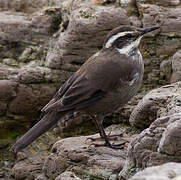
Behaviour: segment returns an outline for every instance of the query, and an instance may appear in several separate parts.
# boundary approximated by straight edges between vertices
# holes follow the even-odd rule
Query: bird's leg
[[[105,142],[104,146],[111,146],[111,145],[108,139],[103,127],[102,122],[100,122],[96,119],[97,118],[92,116],[92,115],[90,115],[91,119],[92,119],[96,126],[99,131],[100,137],[102,138],[86,138],[89,139],[92,141],[101,140],[101,139],[105,140]],[[93,145],[98,146],[96,144]]]
[[[109,139],[112,139],[113,140],[118,136],[121,136],[119,135],[109,135],[107,136],[104,130],[104,128],[102,124],[103,123],[99,121],[94,117],[90,116],[93,121],[98,129],[99,131],[99,135],[100,133],[101,138],[87,138],[93,141],[104,139],[105,141],[105,143],[103,144],[97,144],[93,143],[92,145],[94,145],[96,147],[105,146],[117,149],[121,149],[123,148],[122,145],[124,145],[126,142],[121,143],[117,144],[111,144],[109,141]],[[114,138],[114,139],[113,138],[111,137],[114,137]]]

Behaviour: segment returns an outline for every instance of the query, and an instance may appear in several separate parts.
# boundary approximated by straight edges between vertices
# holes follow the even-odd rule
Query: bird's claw
[[[91,147],[89,146],[100,147],[106,147],[114,149],[124,149],[124,145],[127,143],[125,142],[117,144],[111,143],[113,144],[107,143],[109,144],[106,143],[102,144],[98,144],[92,143],[88,146]]]
[[[123,136],[123,134],[109,135],[112,133],[110,132],[107,136],[106,138],[109,140],[118,140],[118,138]],[[105,139],[101,137],[93,138],[94,137],[89,137],[86,139],[86,143],[88,140],[94,141],[92,142],[97,141],[104,141]]]
[[[100,137],[101,138],[97,138],[89,137],[86,139],[86,143],[88,140],[95,141],[101,140],[100,141],[104,140],[104,139]]]

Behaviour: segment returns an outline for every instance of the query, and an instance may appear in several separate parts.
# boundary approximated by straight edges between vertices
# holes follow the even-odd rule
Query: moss
[[[53,8],[48,8],[45,10],[45,14],[50,15],[55,14],[57,12],[57,8],[55,8],[51,7]]]
[[[49,8],[45,10],[45,15],[51,16],[52,17],[51,22],[51,24],[50,33],[54,33],[58,31],[60,29],[60,25],[62,22],[62,13],[60,9],[61,8],[55,8],[51,7],[53,8]]]
[[[27,130],[26,123],[27,122],[25,122],[14,120],[10,119],[12,120],[3,119],[5,120],[1,120],[0,123],[0,139],[8,139],[6,140],[10,139],[8,140],[14,139],[18,136],[22,134]],[[20,120],[22,119],[17,119]]]
[[[0,139],[14,139],[21,134],[20,132],[12,131],[6,129],[2,130],[2,128],[0,134]]]
[[[97,17],[97,16],[98,15],[94,14],[88,10],[79,10],[80,17],[87,19],[93,19]]]
[[[104,179],[98,176],[100,175],[91,175],[93,174],[89,172],[89,169],[84,169],[84,170],[80,167],[74,167],[74,169],[73,169],[76,176],[80,177],[81,179],[88,180],[100,180]]]

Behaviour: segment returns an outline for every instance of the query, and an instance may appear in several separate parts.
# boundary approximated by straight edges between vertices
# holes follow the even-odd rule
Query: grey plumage
[[[158,29],[158,27],[139,29],[132,27],[119,27],[110,32],[110,33],[107,37],[103,46],[102,50],[92,56],[82,65],[80,69],[71,76],[59,90],[52,99],[42,110],[44,115],[42,119],[23,136],[15,144],[12,148],[13,152],[18,152],[27,146],[43,133],[51,128],[59,120],[69,112],[80,111],[86,112],[93,117],[95,114],[95,122],[99,129],[101,137],[106,139],[106,145],[111,146],[106,137],[105,133],[102,127],[102,122],[104,115],[111,113],[127,103],[135,94],[139,88],[143,77],[144,67],[141,55],[138,49],[138,45],[141,38],[144,34],[153,30]]]

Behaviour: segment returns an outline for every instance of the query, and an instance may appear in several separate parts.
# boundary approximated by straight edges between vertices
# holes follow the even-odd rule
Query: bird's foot
[[[119,139],[119,138],[123,136],[123,134],[110,135],[110,133],[106,136],[107,140],[111,141],[115,141]],[[95,138],[91,137],[89,137],[85,140],[88,141],[86,140],[97,141],[103,141],[106,139],[103,137],[99,137]]]
[[[97,141],[95,142],[100,141],[105,141],[105,143],[103,144],[95,143],[91,143],[90,146],[99,147],[108,147],[114,149],[123,149],[125,144],[128,142],[130,142],[121,138],[124,135],[122,134],[110,135],[110,132],[106,137],[102,137],[94,138],[90,137],[86,139],[89,140],[90,140],[94,142]],[[117,140],[122,141],[124,142],[118,143],[110,143],[110,141],[119,141]]]
[[[123,149],[125,144],[128,143],[126,141],[118,144],[113,143],[111,144],[110,142],[106,142],[103,144],[101,144],[91,143],[90,146],[99,147],[108,147],[114,149]]]

